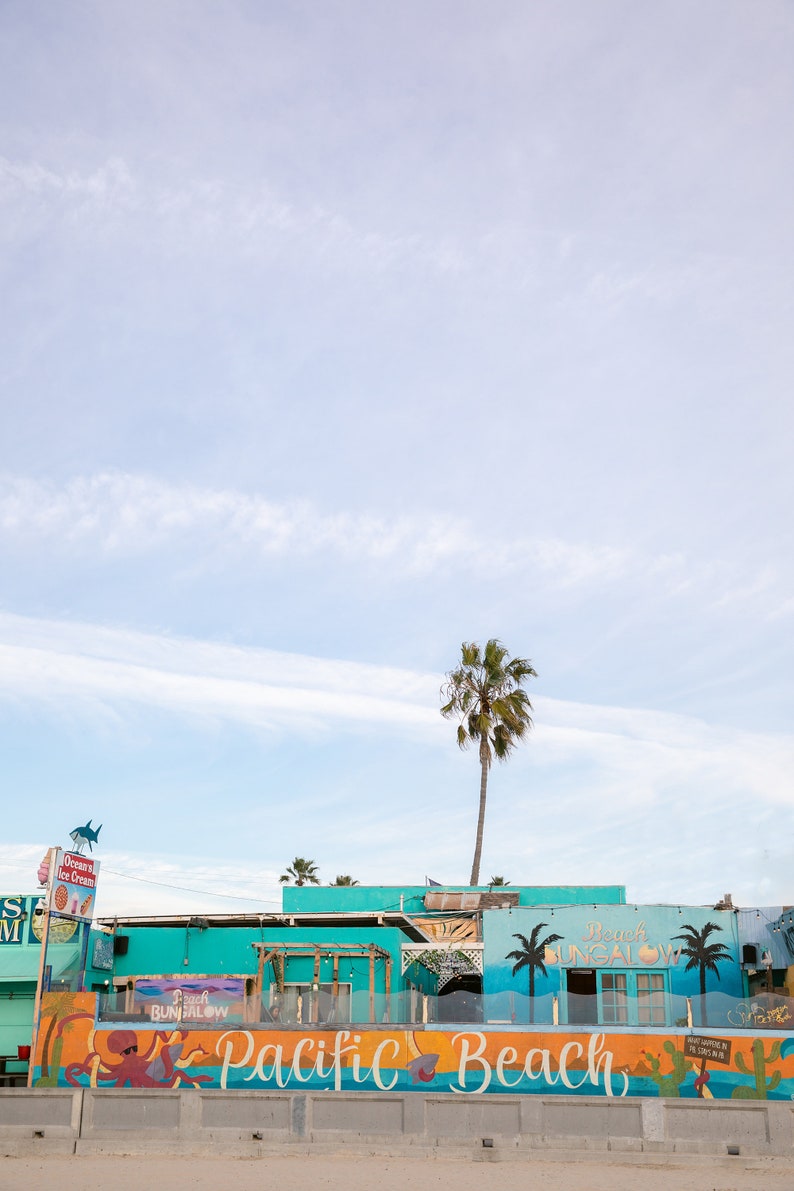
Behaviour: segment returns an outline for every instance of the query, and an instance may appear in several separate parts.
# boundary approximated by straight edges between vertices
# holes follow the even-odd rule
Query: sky
[[[5,894],[34,891],[41,854],[90,818],[100,829],[100,915],[278,909],[281,874],[296,855],[314,860],[324,884],[345,873],[366,884],[466,883],[474,845],[479,769],[439,712],[439,687],[466,642],[494,638],[535,665],[533,734],[490,778],[482,873],[520,884],[625,884],[628,901],[712,904],[729,891],[738,905],[794,903],[792,450],[794,349],[794,7],[782,2],[583,0],[430,0],[394,3],[173,0],[5,0],[0,7],[0,610],[0,881]]]

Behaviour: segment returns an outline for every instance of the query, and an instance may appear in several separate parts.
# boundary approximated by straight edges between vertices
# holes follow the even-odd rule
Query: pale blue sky
[[[326,881],[345,871],[365,882],[465,881],[470,868],[478,769],[438,714],[437,688],[464,640],[496,636],[537,666],[535,736],[492,780],[482,869],[520,883],[625,882],[630,899],[710,902],[729,890],[743,904],[794,900],[791,497],[794,232],[794,11],[788,3],[455,3],[81,2],[5,2],[0,12],[0,260],[5,313],[0,326],[0,738],[4,813],[3,888],[30,889],[41,850],[90,816],[103,824],[101,912],[272,904],[278,875],[295,853],[314,857]],[[130,880],[130,874],[209,892],[193,896]]]

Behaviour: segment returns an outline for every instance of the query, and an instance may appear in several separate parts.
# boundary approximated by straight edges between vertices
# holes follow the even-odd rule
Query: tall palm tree
[[[699,969],[702,1016],[702,1025],[708,1026],[706,1000],[706,970],[714,972],[719,981],[720,975],[717,963],[732,960],[729,948],[721,943],[708,943],[709,936],[716,931],[721,931],[722,927],[713,922],[707,922],[701,930],[690,924],[684,924],[681,933],[672,938],[683,941],[681,953],[689,958],[684,971]]]
[[[542,940],[537,939],[540,933],[548,924],[542,921],[534,926],[529,939],[521,933],[517,933],[512,936],[522,942],[522,948],[510,952],[505,958],[517,961],[512,968],[512,973],[514,977],[522,968],[527,967],[529,976],[529,1021],[531,1025],[534,1021],[534,984],[536,968],[545,976],[547,972],[545,965],[545,948],[564,937],[554,932]]]
[[[460,666],[446,675],[446,681],[441,690],[442,705],[441,714],[446,718],[458,718],[457,741],[463,750],[473,741],[477,741],[481,769],[479,810],[475,848],[469,885],[478,885],[485,814],[488,773],[494,756],[503,762],[532,727],[532,707],[522,683],[538,675],[528,659],[512,658],[498,639],[490,639],[483,650],[475,643],[462,642]]]
[[[303,886],[307,884],[319,885],[320,881],[317,875],[317,867],[314,862],[297,856],[287,868],[286,872],[280,876],[279,881],[283,884],[294,882],[296,886]]]
[[[338,875],[330,885],[337,887],[341,887],[358,886],[360,881],[354,880],[350,875]]]

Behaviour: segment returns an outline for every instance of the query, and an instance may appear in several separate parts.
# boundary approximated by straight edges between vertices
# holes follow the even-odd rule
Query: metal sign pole
[[[27,1086],[32,1088],[37,1044],[40,1025],[41,1009],[50,925],[50,905],[58,847],[50,847],[48,854],[49,871],[44,896],[44,911],[42,917],[42,932],[40,962],[34,1005],[32,1038],[31,1043],[31,1056],[29,1061]]]

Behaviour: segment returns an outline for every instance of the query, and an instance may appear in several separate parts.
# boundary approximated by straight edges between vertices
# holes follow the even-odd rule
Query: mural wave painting
[[[147,1028],[103,1028],[97,1024],[95,994],[47,994],[34,1069],[35,1086],[248,1088],[356,1090],[377,1092],[433,1090],[458,1094],[505,1093],[791,1100],[794,1096],[794,1038],[738,1034],[722,1038],[671,1033],[528,1030],[429,1029],[421,1030],[350,1028],[302,1030],[191,1027],[167,1031]]]

